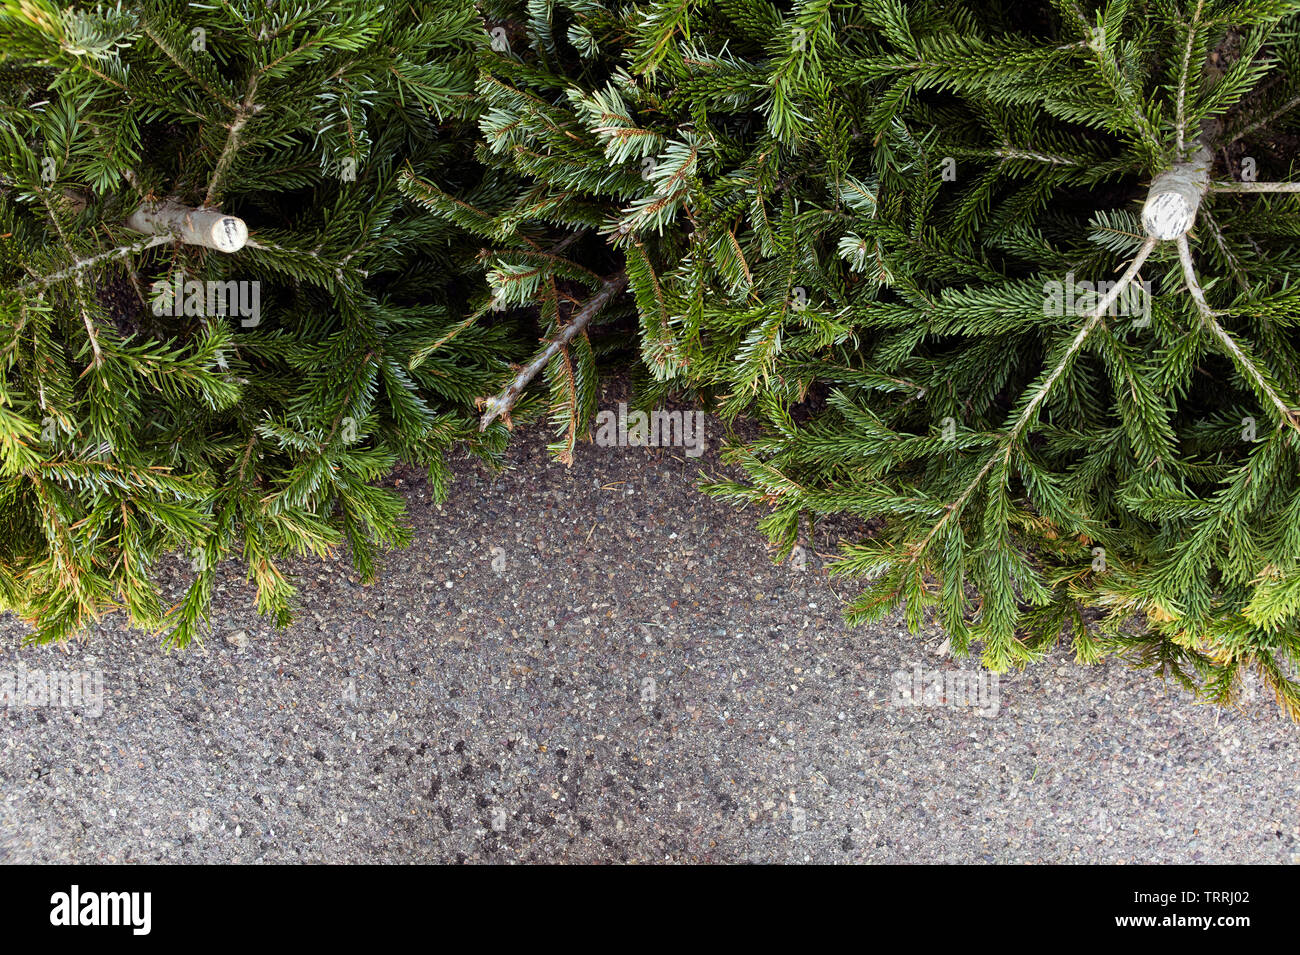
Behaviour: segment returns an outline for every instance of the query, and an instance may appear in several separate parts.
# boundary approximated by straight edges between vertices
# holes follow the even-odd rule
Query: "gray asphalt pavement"
[[[109,618],[80,644],[20,648],[25,627],[11,616],[0,621],[0,672],[103,674],[103,714],[57,706],[0,708],[0,862],[32,862],[1300,862],[1300,736],[1263,695],[1239,711],[1217,711],[1120,664],[1077,667],[1065,653],[965,700],[952,675],[975,676],[973,663],[942,655],[942,633],[910,636],[900,622],[849,630],[839,612],[851,585],[824,575],[825,535],[814,541],[803,570],[771,564],[751,513],[705,498],[693,488],[699,468],[716,469],[717,425],[707,455],[692,460],[679,450],[583,446],[572,469],[548,461],[542,430],[518,435],[502,475],[460,459],[450,502],[434,507],[418,472],[394,477],[409,500],[416,545],[388,557],[380,583],[362,587],[346,560],[298,563],[303,612],[290,629],[278,633],[254,612],[254,593],[231,563],[214,607],[214,634],[203,645],[170,654]],[[897,682],[910,687],[917,665],[925,680],[948,673],[948,705],[899,706]]]

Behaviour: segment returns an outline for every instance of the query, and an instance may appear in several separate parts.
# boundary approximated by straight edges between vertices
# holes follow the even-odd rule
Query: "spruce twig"
[[[1149,237],[1140,248],[1132,262],[1111,290],[1101,298],[1089,314],[1057,365],[1038,388],[1012,425],[1005,438],[957,499],[945,509],[943,514],[921,542],[910,550],[919,559],[930,542],[955,514],[959,514],[971,496],[1000,459],[1009,461],[1019,437],[1034,419],[1040,406],[1112,305],[1131,283],[1157,243],[1157,238]]]
[[[627,286],[628,279],[624,270],[606,278],[601,288],[573,315],[568,323],[528,365],[522,368],[506,388],[496,396],[478,399],[478,406],[485,411],[480,422],[480,431],[485,431],[497,417],[503,417],[509,427],[509,413],[524,389],[561,349],[567,346],[590,322],[595,316]]]
[[[1290,408],[1233,337],[1217,320],[1216,313],[1209,305],[1196,275],[1189,245],[1185,236],[1178,236],[1176,242],[1185,282],[1199,314],[1206,327],[1222,345],[1235,364],[1249,377],[1262,394],[1266,395],[1277,410],[1283,423],[1300,432],[1300,426],[1294,410]]]
[[[1286,182],[1232,182],[1214,182],[1210,184],[1210,190],[1214,192],[1227,193],[1300,193],[1300,183]]]

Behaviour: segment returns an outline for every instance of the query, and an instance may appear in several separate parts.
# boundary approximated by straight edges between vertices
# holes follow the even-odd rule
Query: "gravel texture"
[[[908,634],[900,622],[849,630],[838,610],[852,585],[823,573],[832,542],[820,532],[803,569],[772,565],[752,511],[735,510],[694,490],[700,468],[716,472],[718,425],[710,421],[711,449],[700,459],[669,449],[583,447],[570,470],[547,459],[540,430],[518,434],[503,474],[461,459],[450,501],[435,507],[418,472],[393,477],[408,498],[417,543],[389,557],[379,584],[362,587],[346,560],[297,563],[303,610],[293,627],[278,633],[255,613],[253,593],[233,563],[217,596],[210,639],[185,651],[162,653],[157,638],[121,630],[112,617],[79,644],[21,648],[25,627],[10,615],[0,620],[0,671],[102,671],[106,697],[102,715],[53,706],[0,708],[0,861],[15,862],[1151,862],[1300,862],[1300,737],[1262,693],[1242,711],[1217,711],[1120,664],[1079,668],[1063,650],[1045,665],[1000,679],[995,715],[960,706],[900,707],[893,698],[897,670],[972,670],[942,653],[942,633]]]

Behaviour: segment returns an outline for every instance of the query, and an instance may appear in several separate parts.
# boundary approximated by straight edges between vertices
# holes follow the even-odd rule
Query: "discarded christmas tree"
[[[1225,702],[1249,667],[1300,717],[1300,371],[1292,274],[1300,225],[1293,164],[1300,104],[1300,4],[1283,0],[963,3],[937,0],[654,2],[489,0],[378,11],[346,2],[298,13],[171,4],[82,14],[11,0],[4,8],[2,242],[5,390],[0,399],[4,599],[55,637],[116,605],[184,640],[195,632],[217,558],[238,553],[281,619],[289,597],[274,558],[345,543],[368,574],[376,545],[402,541],[399,502],[371,485],[400,458],[425,463],[442,490],[441,451],[459,439],[491,452],[511,425],[545,408],[561,461],[590,433],[601,357],[634,358],[643,405],[681,394],[764,423],[764,437],[728,450],[745,478],[707,483],[713,494],[769,509],[761,524],[784,558],[806,532],[804,518],[846,513],[866,524],[832,569],[868,581],[848,613],[858,623],[904,608],[913,627],[932,611],[957,650],[1000,670],[1038,660],[1067,635],[1084,662],[1118,652]],[[149,567],[165,551],[197,549],[197,583],[168,617],[148,583]],[[260,319],[193,306],[189,282],[256,281]]]
[[[497,244],[479,258],[489,288],[481,306],[538,308],[548,346],[486,410],[501,413],[537,366],[547,368],[562,460],[590,424],[595,368],[586,328],[604,324],[611,348],[622,315],[614,284],[626,279],[637,309],[643,404],[683,391],[714,402],[726,417],[756,413],[769,436],[729,452],[749,481],[709,483],[712,493],[772,509],[762,523],[784,558],[800,538],[802,517],[846,513],[870,523],[868,536],[847,544],[833,571],[872,580],[848,611],[853,622],[872,621],[904,604],[913,627],[934,609],[959,654],[979,646],[984,664],[1001,670],[1039,659],[1067,633],[1080,660],[1095,662],[1114,650],[1226,702],[1245,667],[1255,668],[1294,716],[1300,615],[1295,464],[1297,369],[1290,275],[1297,218],[1288,182],[1298,76],[1295,4],[798,3],[786,13],[764,0],[720,4],[485,4],[484,26],[495,38],[478,83],[486,176],[473,200],[411,178],[403,187],[426,206]]]
[[[6,0],[0,10],[0,414],[0,598],[48,639],[70,635],[112,609],[182,645],[201,631],[219,560],[237,557],[257,585],[259,609],[284,623],[294,590],[281,569],[282,558],[345,546],[363,577],[374,576],[376,548],[405,541],[401,498],[374,485],[399,459],[426,466],[436,495],[446,493],[445,449],[464,438],[486,454],[501,448],[504,428],[478,437],[472,402],[518,353],[505,322],[463,326],[463,291],[447,270],[454,229],[411,210],[394,185],[401,171],[456,168],[466,130],[457,118],[473,80],[468,58],[485,38],[465,3],[433,2],[384,7],[356,1],[312,5],[143,3],[81,11],[42,0]],[[156,586],[156,563],[175,552],[189,560],[193,583],[170,607]],[[437,345],[437,353],[417,365],[414,356]]]
[[[1296,349],[1297,206],[1293,142],[1300,101],[1300,4],[1192,3],[1029,4],[871,3],[851,7],[806,3],[778,21],[766,3],[738,3],[734,38],[750,24],[770,23],[770,59],[720,74],[698,50],[681,55],[676,84],[736,90],[743,69],[767,119],[766,135],[736,172],[703,186],[695,206],[720,210],[705,230],[720,277],[696,281],[680,267],[666,284],[684,288],[680,301],[722,289],[697,323],[706,360],[691,367],[691,378],[725,393],[724,409],[756,408],[770,436],[730,452],[749,480],[711,484],[714,494],[773,508],[763,526],[787,552],[797,539],[800,514],[848,513],[871,523],[870,535],[846,545],[832,571],[869,578],[870,587],[847,608],[850,621],[875,620],[904,604],[912,627],[932,607],[959,654],[978,643],[986,666],[1002,669],[1040,659],[1067,631],[1079,659],[1093,662],[1113,650],[1226,702],[1247,667],[1256,670],[1292,717],[1300,716],[1300,364]],[[811,412],[802,398],[811,392],[825,397]]]

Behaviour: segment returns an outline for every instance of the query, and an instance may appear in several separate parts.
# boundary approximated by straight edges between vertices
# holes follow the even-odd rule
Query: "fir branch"
[[[172,241],[171,235],[163,235],[149,238],[87,257],[75,259],[72,264],[48,275],[35,276],[17,287],[21,291],[29,291],[46,287],[68,279],[113,259],[123,258]]]
[[[485,411],[480,420],[480,431],[485,431],[496,418],[502,417],[509,423],[509,413],[526,387],[560,350],[566,347],[590,322],[605,307],[626,287],[628,280],[625,270],[606,278],[602,287],[572,316],[567,324],[529,364],[520,370],[505,389],[494,397],[478,399],[478,406]]]
[[[1176,117],[1175,121],[1176,141],[1176,155],[1179,162],[1183,161],[1185,157],[1186,123],[1185,107],[1192,51],[1194,47],[1201,14],[1204,7],[1204,0],[1197,0],[1197,5],[1191,22],[1187,27],[1188,35],[1182,58],[1178,84],[1176,92]]]
[[[1211,183],[1209,187],[1211,191],[1221,193],[1300,193],[1300,183],[1292,182],[1251,182],[1217,181]]]
[[[228,127],[226,142],[210,177],[203,204],[206,208],[217,205],[225,177],[234,159],[235,154],[239,147],[243,130],[250,118],[262,109],[259,105],[255,105],[254,101],[261,73],[255,70],[249,77],[244,98],[235,110],[234,116]]]
[[[1282,423],[1300,433],[1300,411],[1291,408],[1282,398],[1266,376],[1262,373],[1253,360],[1217,320],[1216,314],[1209,305],[1197,277],[1186,236],[1178,236],[1176,243],[1185,283],[1199,313],[1206,327],[1222,345],[1237,367],[1250,378],[1259,392],[1266,397],[1276,410]]]
[[[1111,290],[1100,299],[1081,327],[1056,366],[1034,389],[1030,398],[1018,415],[997,449],[988,459],[970,483],[953,503],[946,506],[944,514],[919,543],[909,548],[918,560],[932,539],[954,515],[959,515],[967,501],[1000,459],[1008,465],[1021,434],[1035,419],[1038,408],[1064,373],[1096,327],[1100,324],[1109,308],[1132,281],[1155,247],[1157,240],[1149,237],[1143,244],[1132,262]]]

